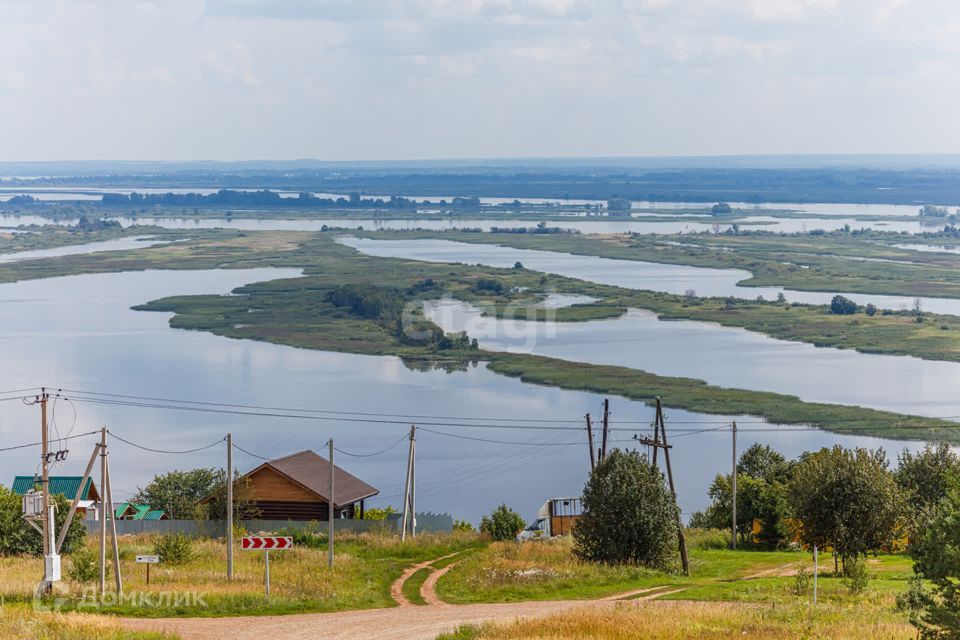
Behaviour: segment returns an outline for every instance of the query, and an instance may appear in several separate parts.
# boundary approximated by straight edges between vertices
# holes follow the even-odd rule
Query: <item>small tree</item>
[[[222,473],[213,468],[200,468],[188,471],[174,471],[156,476],[145,488],[140,488],[131,501],[136,503],[149,505],[154,509],[164,510],[171,519],[193,519],[202,515],[202,508],[198,507],[198,501],[207,496],[222,482]]]
[[[960,640],[960,481],[954,478],[944,499],[934,507],[932,514],[912,544],[910,552],[915,561],[914,572],[933,583],[933,593],[927,592],[918,581],[913,590],[911,608],[919,609],[919,615],[911,615],[911,623],[918,627],[922,638],[933,640]]]
[[[847,315],[851,315],[856,313],[858,309],[858,305],[853,301],[841,295],[836,295],[832,298],[830,310],[832,314]]]
[[[789,500],[795,517],[801,524],[800,535],[803,542],[809,546],[817,545],[823,548],[831,544],[835,550],[835,566],[837,557],[842,561],[846,575],[846,561],[876,551],[892,540],[901,508],[900,492],[887,466],[883,450],[870,451],[862,448],[846,449],[838,445],[832,448],[804,454],[794,468],[789,485]]]
[[[489,516],[483,516],[480,526],[480,532],[489,534],[492,539],[496,541],[513,540],[525,528],[525,523],[521,516],[506,505],[502,504]]]
[[[0,485],[0,555],[27,554],[38,556],[42,554],[43,542],[41,535],[22,518],[22,496]],[[67,554],[82,546],[86,534],[86,530],[80,518],[75,516],[61,549],[62,553]],[[55,523],[58,535],[65,521],[69,510],[70,502],[64,496],[58,494],[50,496],[56,507]]]
[[[916,455],[905,449],[899,456],[899,465],[894,475],[895,479],[903,494],[911,532],[911,537],[915,537],[923,523],[938,503],[945,498],[954,479],[960,477],[960,459],[947,444],[941,443],[935,447],[928,444]]]
[[[674,562],[679,522],[679,510],[659,470],[650,463],[646,456],[634,451],[624,451],[616,449],[597,465],[590,475],[583,492],[583,513],[574,528],[575,553],[583,559],[611,564],[636,564],[659,569],[668,569]]]

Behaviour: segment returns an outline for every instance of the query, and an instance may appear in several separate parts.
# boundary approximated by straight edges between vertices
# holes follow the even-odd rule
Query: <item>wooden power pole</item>
[[[328,523],[328,566],[332,569],[334,565],[334,532],[335,492],[334,442],[332,436],[329,440],[329,486]]]
[[[732,424],[732,524],[731,535],[732,533],[731,548],[735,550],[737,546],[737,425],[735,421]]]
[[[107,503],[106,497],[107,455],[106,427],[102,427],[101,432],[100,454],[101,462],[100,467],[101,475],[101,480],[100,487],[101,491],[100,502],[100,534],[99,557],[100,566],[99,591],[102,599],[105,594],[106,584],[106,533]]]
[[[415,458],[416,436],[416,429],[415,425],[411,425],[409,440],[409,446],[407,472],[405,484],[403,508],[401,522],[401,540],[405,540],[407,529],[408,518],[411,525],[411,533],[414,537],[416,532],[415,493]]]
[[[595,469],[596,463],[594,445],[591,416],[588,412],[585,416],[586,422],[586,427],[590,457],[591,470]]]
[[[228,433],[226,437],[227,447],[226,491],[227,496],[226,530],[227,556],[227,579],[232,581],[234,572],[234,551],[233,547],[234,539],[234,522],[233,524],[234,504],[233,470],[232,451],[232,434]]]
[[[607,454],[609,423],[609,399],[604,399],[603,406],[602,437],[601,451],[600,461],[604,460]]]
[[[689,564],[683,524],[680,514],[672,471],[670,456],[671,445],[668,445],[663,414],[660,397],[656,399],[656,418],[655,437],[653,442],[642,442],[657,449],[662,448],[664,452],[664,459],[667,473],[668,485],[678,510],[678,541],[683,571],[685,575],[689,575]]]

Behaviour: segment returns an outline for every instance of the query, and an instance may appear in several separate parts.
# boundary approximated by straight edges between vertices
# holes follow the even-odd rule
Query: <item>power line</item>
[[[3,452],[21,449],[37,446],[42,446],[42,442],[36,442],[2,448],[0,448],[0,452]],[[98,430],[70,436],[62,438],[62,440],[68,440],[101,433]]]
[[[187,450],[177,451],[155,449],[134,443],[119,436],[109,429],[108,432],[112,437],[133,447],[154,453],[179,455],[197,452],[209,449],[225,441],[225,437],[210,444],[205,446]]]
[[[334,450],[342,454],[353,457],[372,457],[386,453],[393,449],[403,442],[408,439],[409,435],[405,434],[393,444],[382,450],[372,453],[361,454],[348,452],[335,447]]]

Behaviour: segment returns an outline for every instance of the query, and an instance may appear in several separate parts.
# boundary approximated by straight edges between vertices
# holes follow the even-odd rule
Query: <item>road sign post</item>
[[[146,585],[149,586],[150,582],[150,564],[158,564],[160,560],[159,556],[155,555],[136,555],[136,563],[146,564]]]
[[[265,553],[265,576],[264,581],[266,598],[269,599],[270,595],[270,565],[269,563],[271,550],[283,550],[293,548],[293,538],[288,536],[248,536],[241,539],[241,548],[244,550],[263,550]]]

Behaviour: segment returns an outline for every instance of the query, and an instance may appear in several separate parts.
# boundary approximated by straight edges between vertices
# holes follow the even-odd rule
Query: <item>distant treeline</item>
[[[320,198],[308,192],[302,192],[293,197],[283,197],[278,191],[266,190],[250,191],[223,189],[211,194],[189,193],[133,193],[127,194],[107,193],[102,195],[101,202],[105,205],[115,205],[130,206],[150,205],[190,207],[209,206],[266,206],[344,209],[382,209],[415,211],[419,206],[437,206],[458,209],[471,209],[480,207],[480,199],[475,197],[460,197],[434,202],[428,200],[420,201],[394,195],[387,199],[377,198],[364,198],[355,192],[346,197],[330,198]]]
[[[511,169],[488,166],[465,168],[428,169],[398,166],[377,168],[347,167],[275,171],[251,169],[195,172],[183,171],[148,173],[139,172],[40,178],[22,183],[34,189],[43,186],[156,188],[218,188],[236,190],[252,187],[277,191],[333,193],[402,194],[432,198],[460,196],[527,198],[608,200],[614,198],[642,201],[696,202],[709,205],[719,201],[767,203],[814,202],[956,205],[960,202],[960,170],[954,167],[880,168],[855,167],[800,168],[696,167],[661,169],[585,165],[578,168]]]

